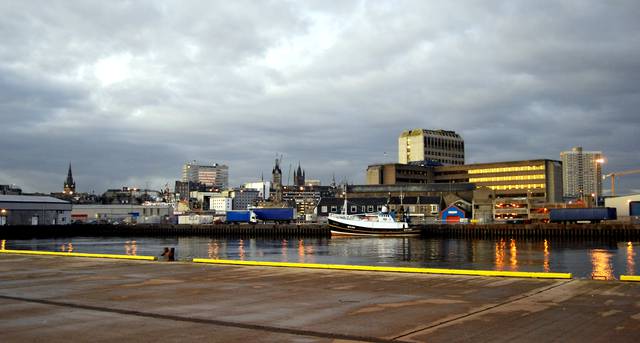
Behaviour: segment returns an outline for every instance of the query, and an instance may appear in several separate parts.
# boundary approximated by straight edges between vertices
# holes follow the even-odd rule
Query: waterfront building
[[[410,164],[392,163],[387,164],[378,164],[367,166],[366,184],[371,185],[381,185],[410,184],[425,184],[434,182],[433,172],[433,168]]]
[[[233,199],[230,197],[219,195],[218,196],[214,196],[210,198],[210,209],[215,210],[216,214],[223,214],[229,211],[233,210]]]
[[[527,197],[538,198],[551,203],[562,202],[562,163],[558,161],[543,159],[530,160],[443,166],[428,166],[395,164],[373,165],[368,167],[367,174],[367,181],[368,185],[438,184],[448,184],[473,183],[477,188],[486,187],[496,192],[496,197]]]
[[[68,201],[63,200],[48,196],[7,195],[0,195],[0,226],[9,225],[65,225],[71,223],[71,218],[72,204]]]
[[[376,213],[383,210],[386,206],[388,211],[398,214],[406,214],[412,223],[433,223],[437,219],[444,204],[443,198],[439,196],[415,196],[411,197],[403,196],[396,196],[392,197],[367,197],[349,198],[347,202],[347,214],[354,214]],[[336,197],[327,197],[321,199],[316,208],[316,213],[320,221],[324,221],[330,213],[342,213],[344,204],[344,198]]]
[[[132,224],[136,223],[140,224],[142,223],[155,224],[167,222],[173,214],[173,207],[165,203],[158,203],[156,204],[146,204],[142,205],[128,204],[109,204],[73,205],[71,212],[71,216],[74,222],[81,222],[85,223],[89,222],[100,223],[128,223]]]
[[[198,191],[203,191],[203,192],[208,190],[213,191],[213,189],[197,182],[187,181],[188,182],[179,181],[175,181],[174,194],[178,201],[185,201],[189,200],[191,192]]]
[[[465,150],[463,138],[454,131],[440,130],[415,129],[402,131],[398,139],[398,159],[399,163],[404,164],[411,162],[426,161],[440,163],[444,165],[463,165],[465,160],[464,152]]]
[[[229,192],[230,196],[233,200],[232,206],[233,210],[245,210],[249,208],[247,207],[253,206],[257,203],[259,195],[259,191],[252,189],[247,189],[242,188],[238,189],[235,189]]]
[[[580,147],[575,147],[570,151],[564,151],[560,153],[562,164],[562,170],[564,183],[563,190],[564,197],[569,198],[578,198],[602,196],[602,170],[603,156],[601,151],[585,151]]]
[[[616,208],[618,220],[626,221],[630,221],[634,223],[640,223],[640,194],[633,194],[624,196],[608,197],[604,199],[604,203],[605,207],[611,207]]]
[[[67,177],[64,183],[63,192],[63,194],[70,196],[75,194],[76,192],[76,185],[74,180],[72,174],[71,164],[69,164],[68,173]]]
[[[203,165],[199,164],[195,161],[184,164],[182,171],[182,182],[193,182],[218,189],[224,189],[228,188],[229,180],[228,182],[229,177],[228,166],[215,163],[211,165]]]
[[[434,182],[439,183],[448,183],[467,182],[475,184],[477,188],[486,187],[495,191],[497,197],[527,197],[541,199],[549,203],[555,203],[562,202],[562,163],[559,161],[544,159],[530,160],[472,164],[457,166],[444,166],[434,167]]]

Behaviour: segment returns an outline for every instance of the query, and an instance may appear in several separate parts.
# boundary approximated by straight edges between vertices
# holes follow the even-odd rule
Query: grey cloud
[[[27,190],[58,191],[69,159],[74,165],[81,190],[101,190],[133,182],[158,184],[178,178],[181,164],[191,159],[228,163],[233,184],[269,175],[276,152],[285,155],[285,169],[300,161],[310,177],[329,182],[334,172],[338,178],[363,183],[366,165],[397,159],[397,135],[404,129],[418,127],[454,129],[466,139],[468,162],[546,158],[559,159],[559,153],[576,145],[603,151],[608,158],[605,170],[637,169],[640,118],[637,114],[640,80],[640,26],[637,21],[640,6],[632,1],[613,4],[564,1],[490,3],[475,1],[448,3],[413,1],[321,1],[301,2],[205,1],[69,2],[47,5],[27,1],[0,5],[6,19],[0,22],[0,117],[5,123],[0,143],[11,150],[0,158],[0,182],[19,182]],[[640,178],[629,176],[619,183],[628,190],[640,188]],[[115,64],[104,70],[96,69],[100,61]]]

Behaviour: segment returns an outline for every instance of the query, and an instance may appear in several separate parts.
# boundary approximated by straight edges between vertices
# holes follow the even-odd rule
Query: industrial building
[[[65,225],[71,223],[71,216],[72,206],[70,202],[47,196],[8,195],[0,195],[0,226],[7,225]]]
[[[464,141],[460,135],[453,131],[440,130],[414,129],[402,131],[398,139],[398,163],[405,164],[416,161],[427,161],[436,162],[445,165],[463,165],[465,160],[465,152]]]
[[[640,222],[640,194],[634,194],[625,196],[609,197],[605,198],[605,207],[611,207],[616,208],[617,215],[619,220],[627,221]]]
[[[356,214],[375,213],[380,211],[386,206],[388,211],[399,214],[406,214],[409,219],[412,223],[433,223],[439,218],[441,208],[445,205],[442,197],[438,196],[415,196],[411,197],[370,197],[350,198],[347,202],[347,214]],[[344,205],[344,198],[333,197],[321,198],[316,208],[316,214],[321,222],[331,213],[342,213]]]
[[[569,198],[583,198],[587,197],[595,199],[602,196],[602,165],[604,162],[602,152],[598,151],[585,151],[580,147],[575,147],[570,151],[564,151],[560,154],[562,162],[562,170],[564,183],[563,190],[564,197]]]
[[[99,204],[85,205],[74,205],[70,215],[74,222],[91,223],[95,223],[134,224],[151,223],[155,224],[167,221],[169,216],[173,216],[173,208],[169,204],[161,203],[156,204],[143,205],[115,204],[103,205]]]
[[[192,182],[201,184],[207,187],[212,187],[218,189],[224,189],[228,188],[229,180],[228,182],[229,177],[228,166],[215,163],[211,165],[203,165],[199,164],[195,161],[184,164],[182,171],[182,182]]]

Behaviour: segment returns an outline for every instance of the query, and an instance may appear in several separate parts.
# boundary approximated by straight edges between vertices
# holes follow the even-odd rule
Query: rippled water
[[[485,269],[514,271],[569,272],[580,278],[613,279],[622,274],[635,275],[639,273],[640,258],[638,254],[640,242],[618,242],[547,240],[538,241],[509,239],[485,240],[402,238],[336,238],[320,239],[316,238],[302,239],[216,239],[204,237],[178,237],[168,238],[132,237],[127,238],[109,237],[76,237],[74,238],[15,240],[1,240],[2,248],[74,252],[124,254],[135,255],[160,255],[164,247],[176,247],[176,259],[187,260],[195,257],[221,259],[366,265],[453,268],[458,269]]]

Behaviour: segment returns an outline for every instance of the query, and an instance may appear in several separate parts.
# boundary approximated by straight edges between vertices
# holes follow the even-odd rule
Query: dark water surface
[[[204,258],[288,262],[390,266],[519,271],[554,272],[569,272],[579,278],[610,279],[618,278],[620,274],[635,275],[640,273],[638,252],[640,248],[640,242],[541,240],[503,239],[489,240],[403,238],[317,238],[265,239],[261,238],[243,239],[225,239],[201,237],[165,237],[161,238],[141,237],[76,237],[72,238],[15,240],[2,240],[0,248],[72,252],[122,254],[159,256],[164,247],[175,247],[177,260],[188,260],[195,257]]]

